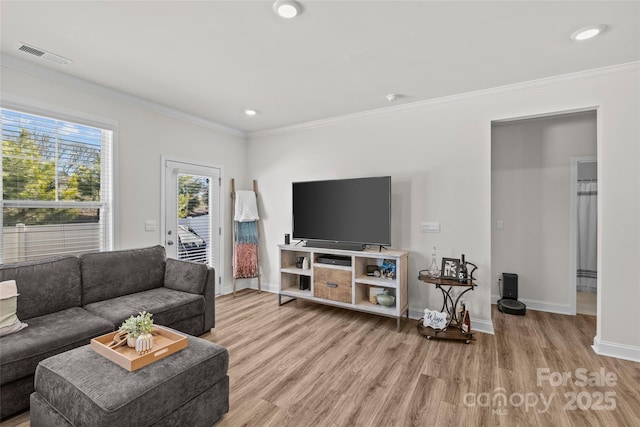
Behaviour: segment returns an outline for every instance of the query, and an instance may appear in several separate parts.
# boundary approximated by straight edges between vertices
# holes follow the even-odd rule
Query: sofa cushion
[[[165,325],[170,325],[182,320],[204,312],[204,296],[170,289],[163,287],[97,302],[83,306],[86,310],[96,315],[107,319],[114,324],[117,329],[125,319],[132,315],[136,315],[140,312],[145,311],[153,314],[154,324]]]
[[[82,275],[82,305],[85,305],[163,286],[166,253],[162,246],[155,247],[108,252],[87,253],[80,256],[80,267]]]
[[[78,307],[68,309],[38,317],[27,319],[29,327],[15,334],[0,337],[0,344],[2,348],[0,352],[0,369],[2,373],[0,384],[4,384],[34,373],[38,362],[55,354],[89,343],[91,338],[113,331],[114,327],[113,323],[92,314]]]
[[[181,291],[197,294],[203,294],[203,292],[208,273],[208,268],[206,264],[167,258],[166,263],[164,282],[165,287]]]
[[[0,265],[0,281],[15,280],[19,296],[17,306],[17,317],[27,323],[26,319],[42,316],[73,307],[81,307],[81,282],[78,258],[73,256],[66,256],[35,261],[12,264]]]

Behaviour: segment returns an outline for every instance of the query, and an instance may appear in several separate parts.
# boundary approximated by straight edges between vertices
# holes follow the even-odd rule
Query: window
[[[3,108],[1,112],[2,154],[0,159],[2,171],[2,190],[1,242],[0,263],[6,263],[34,260],[55,255],[76,254],[91,251],[112,249],[112,149],[113,131]]]

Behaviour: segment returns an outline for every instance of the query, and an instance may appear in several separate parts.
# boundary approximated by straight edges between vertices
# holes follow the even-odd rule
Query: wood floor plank
[[[241,291],[237,297],[226,296],[216,299],[216,328],[202,337],[227,347],[230,355],[230,410],[219,423],[219,427],[254,426],[312,426],[317,427],[368,426],[470,426],[640,426],[640,364],[598,355],[591,349],[596,324],[594,316],[566,316],[529,310],[525,316],[512,316],[492,310],[495,335],[475,334],[476,340],[469,344],[427,339],[416,331],[416,321],[405,322],[397,333],[395,320],[301,301],[278,306],[276,294]],[[592,373],[603,371],[618,376],[614,386],[588,386],[576,384],[576,368]],[[553,385],[548,381],[538,382],[539,368],[553,375],[569,373],[573,378],[565,384]],[[29,427],[29,413],[25,412],[1,423],[2,427]],[[598,393],[612,393],[615,408],[595,408]],[[583,407],[570,408],[570,395],[581,396]]]

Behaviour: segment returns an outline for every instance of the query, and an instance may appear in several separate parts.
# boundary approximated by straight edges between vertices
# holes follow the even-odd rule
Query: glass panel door
[[[181,162],[165,160],[165,217],[164,242],[168,257],[178,259],[204,263],[215,268],[216,276],[221,275],[220,264],[220,192],[220,170],[212,167]],[[216,293],[219,293],[219,279],[216,284]]]

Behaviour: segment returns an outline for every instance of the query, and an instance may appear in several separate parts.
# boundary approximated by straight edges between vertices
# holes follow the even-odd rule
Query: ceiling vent
[[[71,63],[71,60],[63,57],[32,46],[26,44],[21,42],[17,47],[18,50],[26,53],[57,64],[63,65],[67,65]]]

